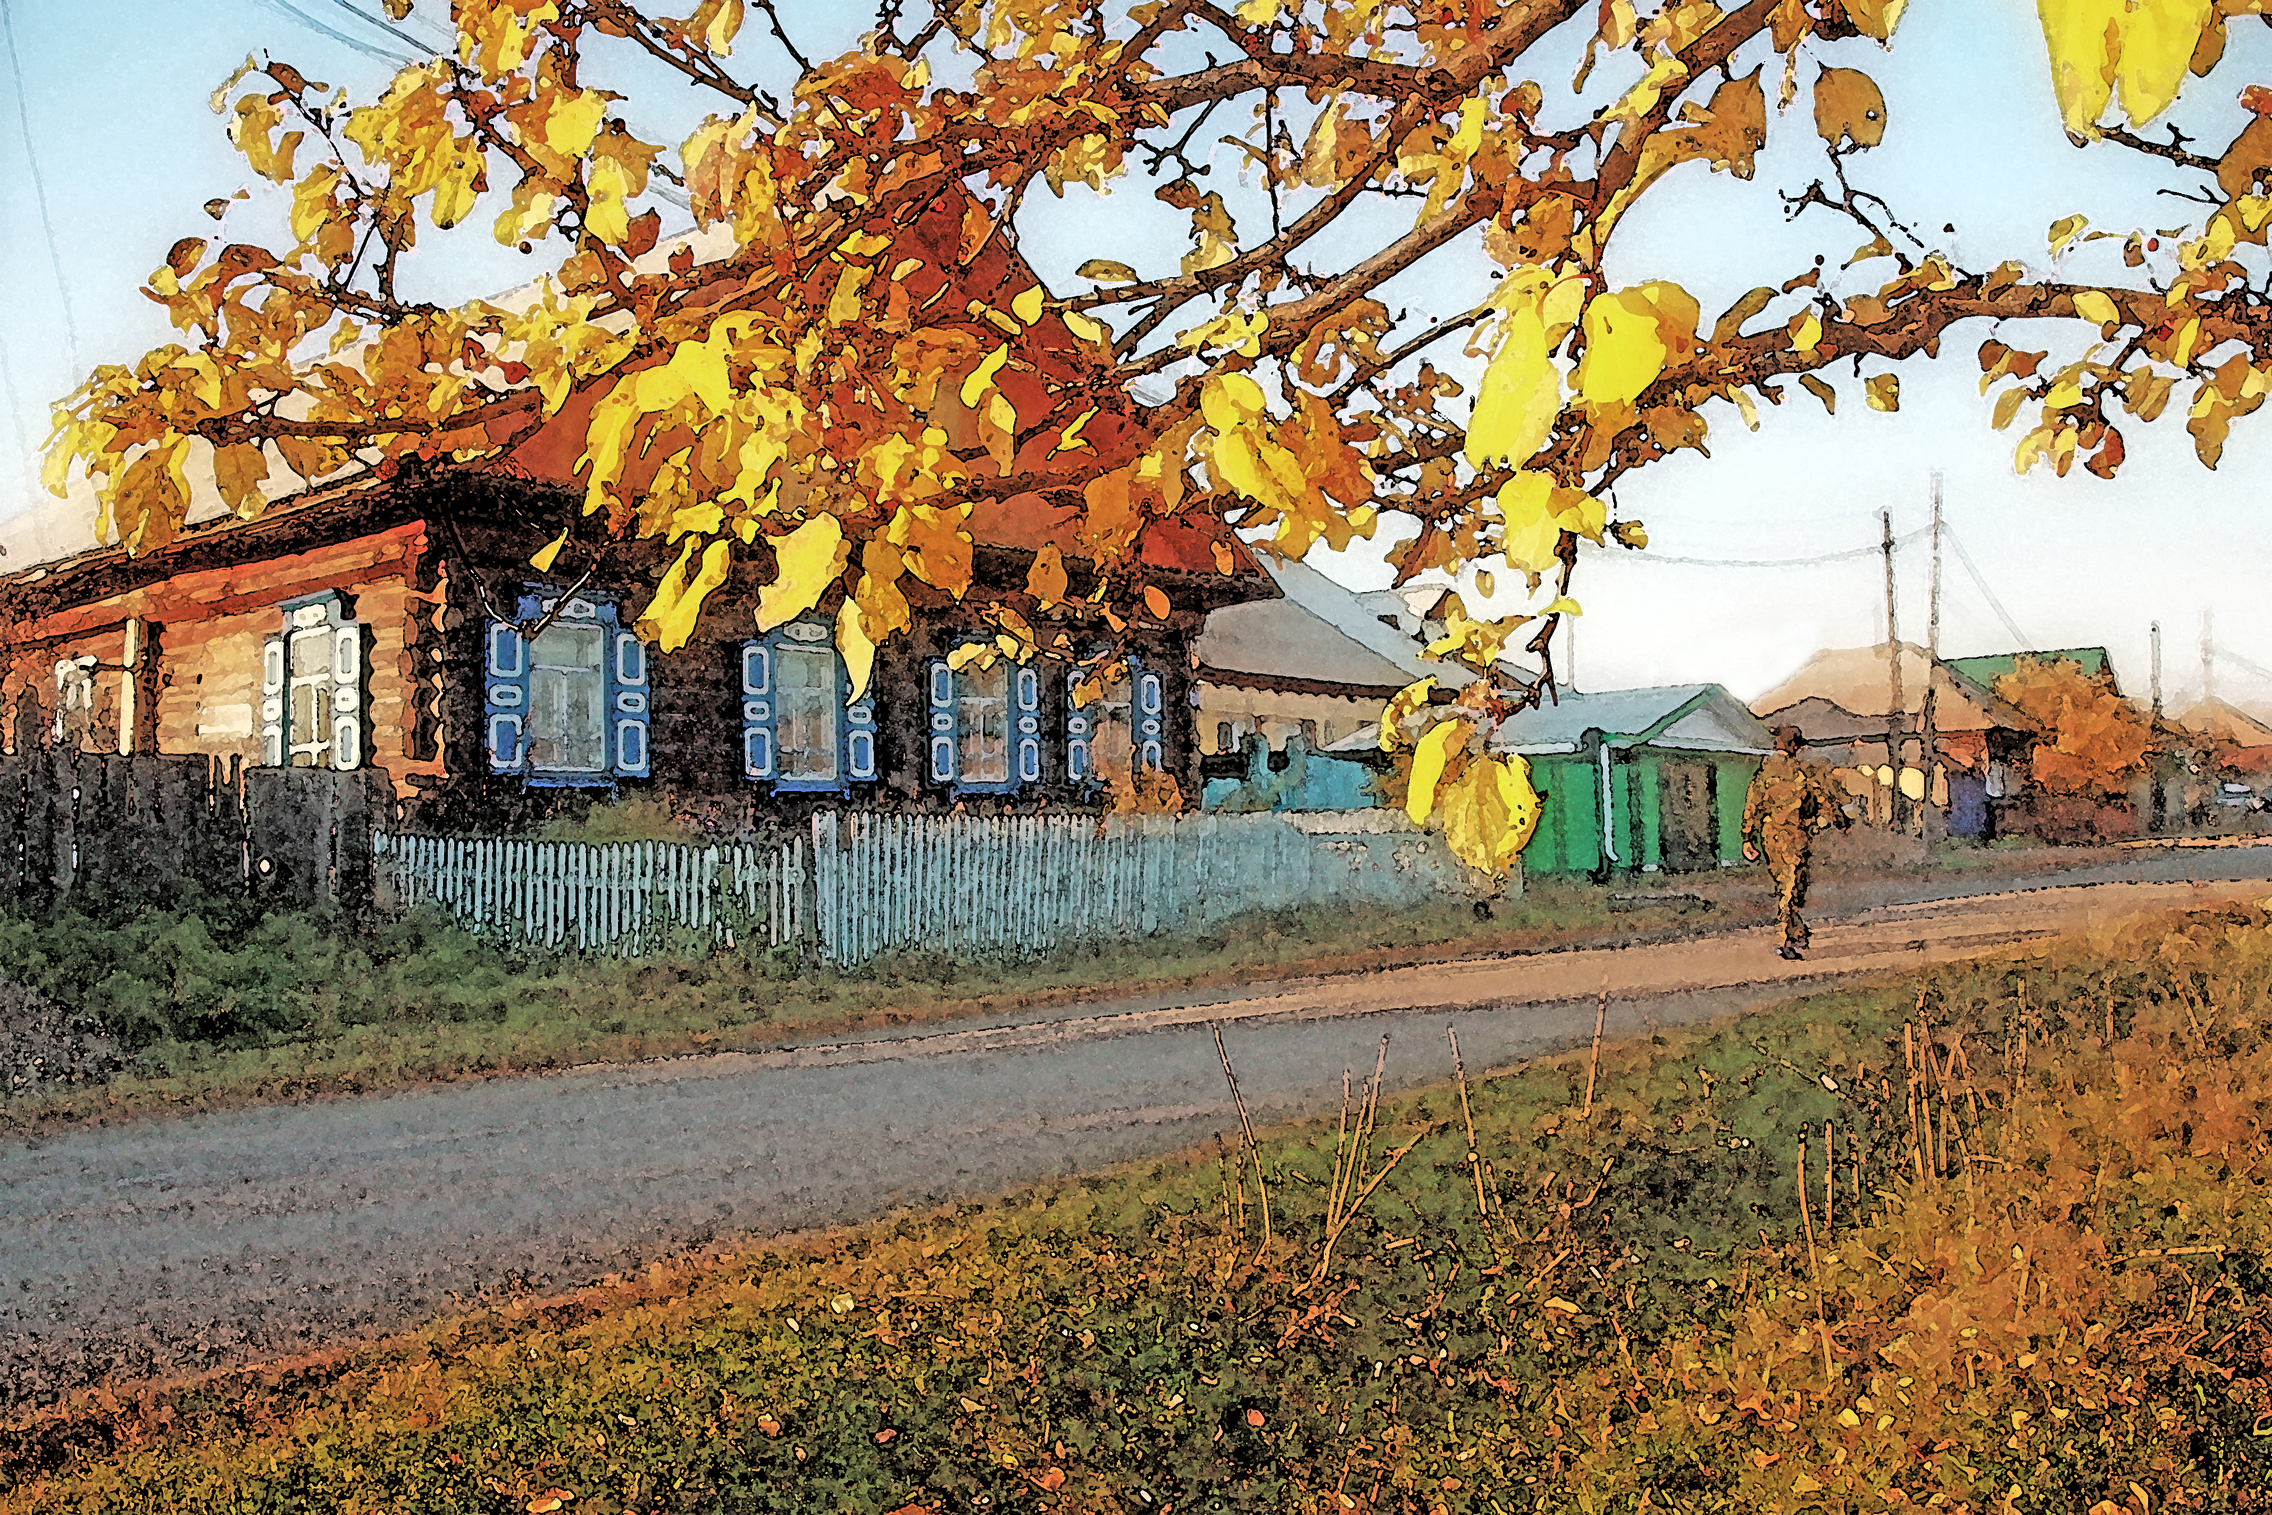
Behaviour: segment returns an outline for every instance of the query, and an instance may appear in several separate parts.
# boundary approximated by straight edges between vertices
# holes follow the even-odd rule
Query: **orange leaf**
[[[1142,594],[1147,607],[1157,619],[1166,619],[1170,611],[1170,604],[1167,596],[1157,586],[1147,586]]]

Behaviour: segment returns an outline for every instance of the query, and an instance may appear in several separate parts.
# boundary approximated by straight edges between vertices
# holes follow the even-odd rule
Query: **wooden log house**
[[[807,617],[759,636],[753,616],[762,574],[746,563],[708,600],[689,645],[665,656],[631,630],[672,554],[651,540],[592,543],[575,573],[539,574],[529,553],[577,516],[584,397],[520,447],[505,467],[481,471],[406,461],[393,477],[281,499],[256,519],[203,519],[146,557],[104,546],[0,576],[0,686],[10,747],[56,743],[89,751],[203,753],[255,766],[382,770],[410,827],[449,832],[512,830],[610,794],[652,792],[722,832],[758,828],[827,806],[917,810],[1095,807],[1107,798],[1099,774],[1121,764],[1174,775],[1188,808],[1201,796],[1191,649],[1209,610],[1278,592],[1226,526],[1201,511],[1150,521],[1137,541],[1137,559],[1172,602],[1168,618],[1127,633],[1125,677],[1085,707],[1073,703],[1074,661],[1107,645],[1101,624],[1041,625],[1045,641],[1065,630],[1069,656],[950,669],[946,654],[982,633],[978,606],[1022,588],[1037,551],[1051,544],[1064,556],[1076,597],[1094,582],[1072,512],[1037,492],[975,506],[966,526],[974,544],[973,585],[959,601],[905,577],[915,628],[879,649],[869,690],[855,703],[832,637],[834,594]],[[946,202],[919,227],[951,296],[1004,305],[1035,278],[1001,239],[967,256],[962,210]],[[1024,335],[1039,368],[1071,342],[1051,315]],[[1086,436],[1133,424],[1122,400],[1107,389]],[[1016,472],[1063,468],[1045,434],[1021,448]],[[1025,409],[1021,385],[1040,387],[1032,372],[1003,372],[1002,391]],[[939,295],[920,274],[906,281],[916,299]],[[518,630],[557,610],[533,639]]]

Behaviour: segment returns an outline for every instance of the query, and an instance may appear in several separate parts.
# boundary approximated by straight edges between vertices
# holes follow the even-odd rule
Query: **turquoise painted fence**
[[[749,948],[809,941],[829,960],[851,966],[896,951],[1048,951],[1077,941],[1199,929],[1247,911],[1340,903],[1395,908],[1472,895],[1473,877],[1438,838],[1416,830],[1394,811],[1156,816],[907,816],[851,812],[817,814],[806,833],[776,845],[589,844],[379,835],[375,847],[386,897],[404,906],[431,901],[475,929],[551,947],[639,955],[713,945]]]
[[[795,941],[803,934],[807,895],[806,842],[800,837],[775,845],[698,846],[652,842],[552,843],[500,838],[439,838],[381,833],[373,837],[382,899],[401,907],[433,903],[476,931],[547,947],[637,956],[704,945],[765,948]]]

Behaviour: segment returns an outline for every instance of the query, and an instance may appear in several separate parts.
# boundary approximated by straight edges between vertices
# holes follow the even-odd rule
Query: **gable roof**
[[[1201,680],[1232,683],[1263,681],[1328,693],[1316,686],[1345,686],[1352,696],[1383,697],[1431,675],[1445,688],[1464,687],[1482,675],[1466,665],[1428,659],[1407,635],[1382,623],[1360,595],[1300,562],[1282,562],[1258,553],[1262,571],[1277,587],[1280,598],[1256,600],[1211,611],[1195,646]]]
[[[383,530],[424,508],[401,483],[363,474],[284,491],[288,470],[272,467],[269,487],[277,490],[263,514],[249,521],[232,514],[217,497],[210,448],[192,446],[183,468],[191,495],[183,532],[176,542],[147,556],[151,563],[170,564],[186,539],[198,538],[190,556],[209,561],[234,554],[239,562],[262,556],[253,544],[286,536],[305,548],[308,523],[321,519],[340,540],[356,536],[355,523],[368,516]],[[41,598],[53,602],[63,583],[89,568],[105,570],[126,551],[97,537],[98,508],[92,484],[74,467],[68,499],[47,499],[0,520],[0,606],[31,576],[43,584]],[[966,259],[961,253],[963,201],[950,193],[933,202],[904,235],[933,255],[907,281],[911,290],[932,298],[944,284],[1006,306],[1011,295],[1040,281],[1011,240],[996,237]],[[581,390],[500,463],[456,469],[446,464],[423,470],[428,478],[475,490],[507,490],[523,485],[533,498],[558,490],[565,510],[575,509],[567,492],[584,489],[575,469],[585,446],[584,427],[604,388]],[[1146,567],[1221,580],[1227,597],[1267,593],[1263,572],[1250,549],[1218,515],[1188,510],[1146,522],[1133,555]],[[1077,510],[1029,491],[1005,499],[975,498],[965,528],[976,546],[1031,553],[1054,543],[1067,558],[1085,561],[1092,555],[1077,537]],[[660,272],[681,243],[693,248],[699,267],[734,253],[732,237],[715,227],[668,238],[635,263],[642,272]],[[1143,424],[1127,397],[1105,394],[1082,430],[1093,446],[1107,446]],[[1068,471],[1082,461],[1045,433],[1030,438],[1011,467],[1018,474],[1045,476]],[[1024,333],[1022,355],[1064,368],[1071,338],[1060,317],[1050,313]],[[1040,380],[1011,366],[997,382],[1021,406]],[[489,303],[509,308],[534,302],[540,285],[533,283],[490,297]],[[129,566],[106,575],[147,582],[151,573]],[[297,527],[253,529],[306,510]]]
[[[1558,700],[1511,716],[1490,739],[1494,750],[1521,752],[1575,751],[1586,745],[1590,733],[1599,732],[1604,745],[1614,748],[1636,747],[1761,755],[1771,748],[1769,729],[1725,687],[1710,682],[1598,692],[1562,692]]]
[[[2078,647],[2064,649],[2026,650],[2003,654],[1944,659],[1944,665],[1971,679],[1984,689],[1993,691],[1995,679],[2014,672],[2022,658],[2031,658],[2042,662],[2065,661],[2076,664],[2085,675],[2115,677],[2110,655],[2104,647]]]
[[[2174,718],[2177,725],[2244,748],[2272,747],[2272,728],[2235,706],[2221,699],[2210,696]]]
[[[1888,653],[1885,645],[1817,651],[1793,676],[1751,702],[1750,709],[1773,724],[1799,724],[1809,738],[1882,732],[1892,705]],[[1936,729],[1949,732],[1996,729],[2033,730],[2035,726],[2017,710],[1944,661],[1933,668]],[[1901,642],[1902,708],[1913,728],[1922,714],[1928,656],[1923,647]],[[1851,730],[1815,730],[1800,719],[1777,720],[1803,703],[1817,700],[1859,723],[1873,721],[1875,726]],[[1809,715],[1822,724],[1824,715],[1810,706]]]

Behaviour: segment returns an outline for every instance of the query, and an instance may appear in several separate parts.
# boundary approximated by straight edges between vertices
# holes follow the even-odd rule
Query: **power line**
[[[76,374],[81,365],[80,345],[71,301],[33,136],[22,69],[13,30],[12,11],[6,0],[0,0],[0,30],[4,30],[17,101],[20,126],[65,323],[71,369]]]
[[[2272,670],[2228,649],[2221,644],[2213,642],[2209,644],[2211,652],[2216,659],[2235,664],[2244,670],[2266,680],[2272,680]]]
[[[1647,563],[1723,568],[1775,569],[1816,566],[1836,562],[1876,556],[1883,551],[1882,543],[1812,556],[1773,560],[1721,559],[1669,556],[1643,552],[1631,560]],[[1897,547],[1910,545],[1925,537],[1929,529],[1921,528],[1894,540]]]
[[[2024,648],[2031,645],[2003,604],[1990,587],[1953,526],[1944,522],[1944,533],[1971,578],[1999,619],[2016,647]]]
[[[303,11],[288,0],[262,0],[271,8],[291,17],[317,33],[363,55],[401,67],[415,61],[413,57],[354,37]]]

